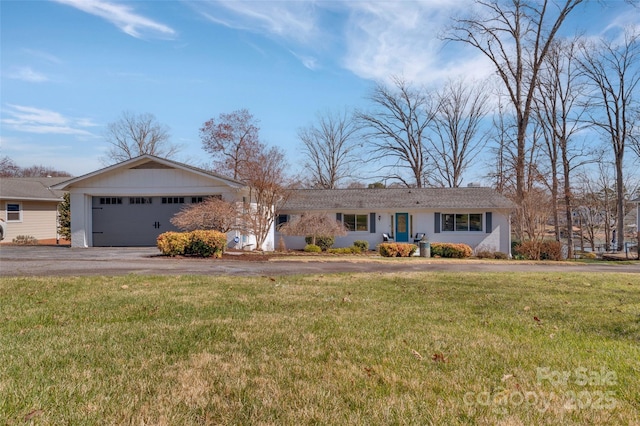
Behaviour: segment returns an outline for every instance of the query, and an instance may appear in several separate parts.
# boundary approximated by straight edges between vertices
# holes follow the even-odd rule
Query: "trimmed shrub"
[[[514,248],[514,252],[517,256],[527,260],[548,260],[559,261],[563,259],[562,250],[562,245],[560,242],[547,240],[548,241],[526,241],[519,244]]]
[[[189,233],[190,235],[190,243],[187,247],[185,253],[186,254],[203,257],[212,257],[221,258],[226,244],[226,234],[218,231],[210,230],[197,230]]]
[[[480,259],[493,259],[494,257],[494,253],[488,250],[482,250],[476,252],[475,256]]]
[[[158,236],[157,241],[157,246],[162,254],[171,256],[184,255],[188,255],[204,257],[210,257],[214,256],[220,259],[226,245],[226,234],[218,231],[206,230],[195,231],[182,233],[174,232],[167,232]]]
[[[409,257],[413,255],[419,247],[413,244],[403,243],[382,243],[378,245],[378,250],[381,256],[386,257]]]
[[[20,245],[38,245],[38,241],[35,237],[31,236],[23,235],[18,235],[11,241],[15,244]]]
[[[480,259],[502,259],[500,260],[508,259],[508,255],[502,252],[495,252],[488,250],[481,250],[476,252],[475,256]]]
[[[321,248],[322,251],[325,251],[332,247],[335,242],[335,237],[331,236],[326,236],[328,237],[316,237],[316,240],[315,245]],[[304,238],[307,245],[310,245],[312,242],[312,238],[313,237],[309,236]]]
[[[157,239],[157,246],[163,255],[173,256],[184,255],[187,247],[190,242],[190,238],[189,233],[167,232],[166,233],[160,234]]]
[[[352,247],[335,248],[331,248],[327,250],[328,253],[335,254],[356,254],[361,253],[361,249],[355,246],[350,246]]]
[[[354,247],[359,249],[360,252],[363,252],[369,250],[369,242],[365,240],[355,240],[353,244]]]
[[[450,243],[431,243],[431,256],[438,256],[444,258],[466,258],[472,256],[473,251],[469,245],[460,243],[458,244]]]
[[[322,250],[320,246],[312,244],[308,244],[304,247],[304,251],[310,253],[320,253]]]

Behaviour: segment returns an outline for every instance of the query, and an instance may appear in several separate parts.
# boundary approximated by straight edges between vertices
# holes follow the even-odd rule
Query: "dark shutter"
[[[370,233],[376,233],[376,214],[374,213],[370,213],[370,218],[369,222],[370,222],[369,226],[370,230]]]
[[[486,221],[486,233],[491,233],[492,231],[492,212],[487,212],[485,213]]]
[[[340,222],[342,222],[342,213],[336,213],[336,220]]]
[[[441,229],[440,223],[441,217],[441,213],[437,212],[434,215],[434,232],[436,233],[440,233]]]

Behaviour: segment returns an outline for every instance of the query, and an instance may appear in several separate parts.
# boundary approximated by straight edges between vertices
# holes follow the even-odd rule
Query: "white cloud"
[[[166,37],[170,37],[175,36],[176,32],[170,27],[143,16],[134,12],[132,8],[126,5],[114,2],[99,0],[53,0],[53,1],[73,7],[88,13],[102,18],[110,22],[127,34],[137,38],[143,38],[143,33],[153,35],[158,35]]]
[[[451,16],[461,9],[465,2],[442,1],[424,2],[358,2],[348,3],[351,8],[346,33],[347,52],[344,59],[344,66],[360,77],[377,80],[388,80],[390,76],[399,75],[408,81],[418,84],[431,85],[449,78],[464,77],[483,78],[491,73],[491,66],[475,52],[464,54],[463,46],[446,44],[439,37],[449,24]]]
[[[14,79],[35,83],[39,83],[49,81],[49,78],[45,75],[39,72],[35,71],[29,67],[20,67],[8,72],[7,77]]]
[[[95,136],[85,128],[96,126],[91,120],[86,118],[80,118],[66,117],[57,112],[33,107],[10,104],[6,104],[7,108],[3,109],[2,125],[16,131],[22,132],[42,134],[58,134],[82,136]]]
[[[191,6],[212,22],[232,28],[267,35],[289,45],[289,50],[306,67],[312,70],[318,69],[323,55],[333,48],[333,55],[342,55],[338,60],[342,66],[362,78],[374,80],[387,80],[394,75],[400,75],[407,80],[415,83],[429,85],[451,77],[470,77],[477,78],[491,74],[490,66],[475,51],[461,57],[457,46],[445,45],[438,36],[449,23],[452,15],[469,7],[468,3],[457,0],[438,0],[383,2],[358,1],[342,2],[316,1],[286,1],[282,2],[266,1],[192,1]]]
[[[191,1],[192,7],[212,22],[232,28],[260,33],[265,33],[278,36],[282,38],[302,42],[309,42],[317,33],[317,27],[315,9],[315,3],[311,1]]]

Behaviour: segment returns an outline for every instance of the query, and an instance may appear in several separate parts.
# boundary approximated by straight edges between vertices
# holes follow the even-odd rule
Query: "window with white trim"
[[[362,231],[367,232],[369,229],[368,224],[368,220],[369,214],[343,214],[343,223],[348,231]]]
[[[7,222],[22,222],[22,207],[20,203],[6,203],[6,218]]]
[[[466,213],[462,214],[444,213],[442,215],[442,226],[441,228],[443,232],[483,232],[483,213]]]

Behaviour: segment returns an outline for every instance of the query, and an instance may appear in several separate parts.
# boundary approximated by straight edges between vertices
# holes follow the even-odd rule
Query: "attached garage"
[[[247,187],[243,183],[200,169],[150,155],[144,155],[89,174],[63,182],[54,188],[69,191],[71,202],[71,247],[112,246],[154,246],[158,235],[164,232],[177,231],[169,220],[186,205],[200,202],[208,196],[217,196],[227,201],[241,201],[249,196]],[[229,235],[231,241],[237,235]]]

